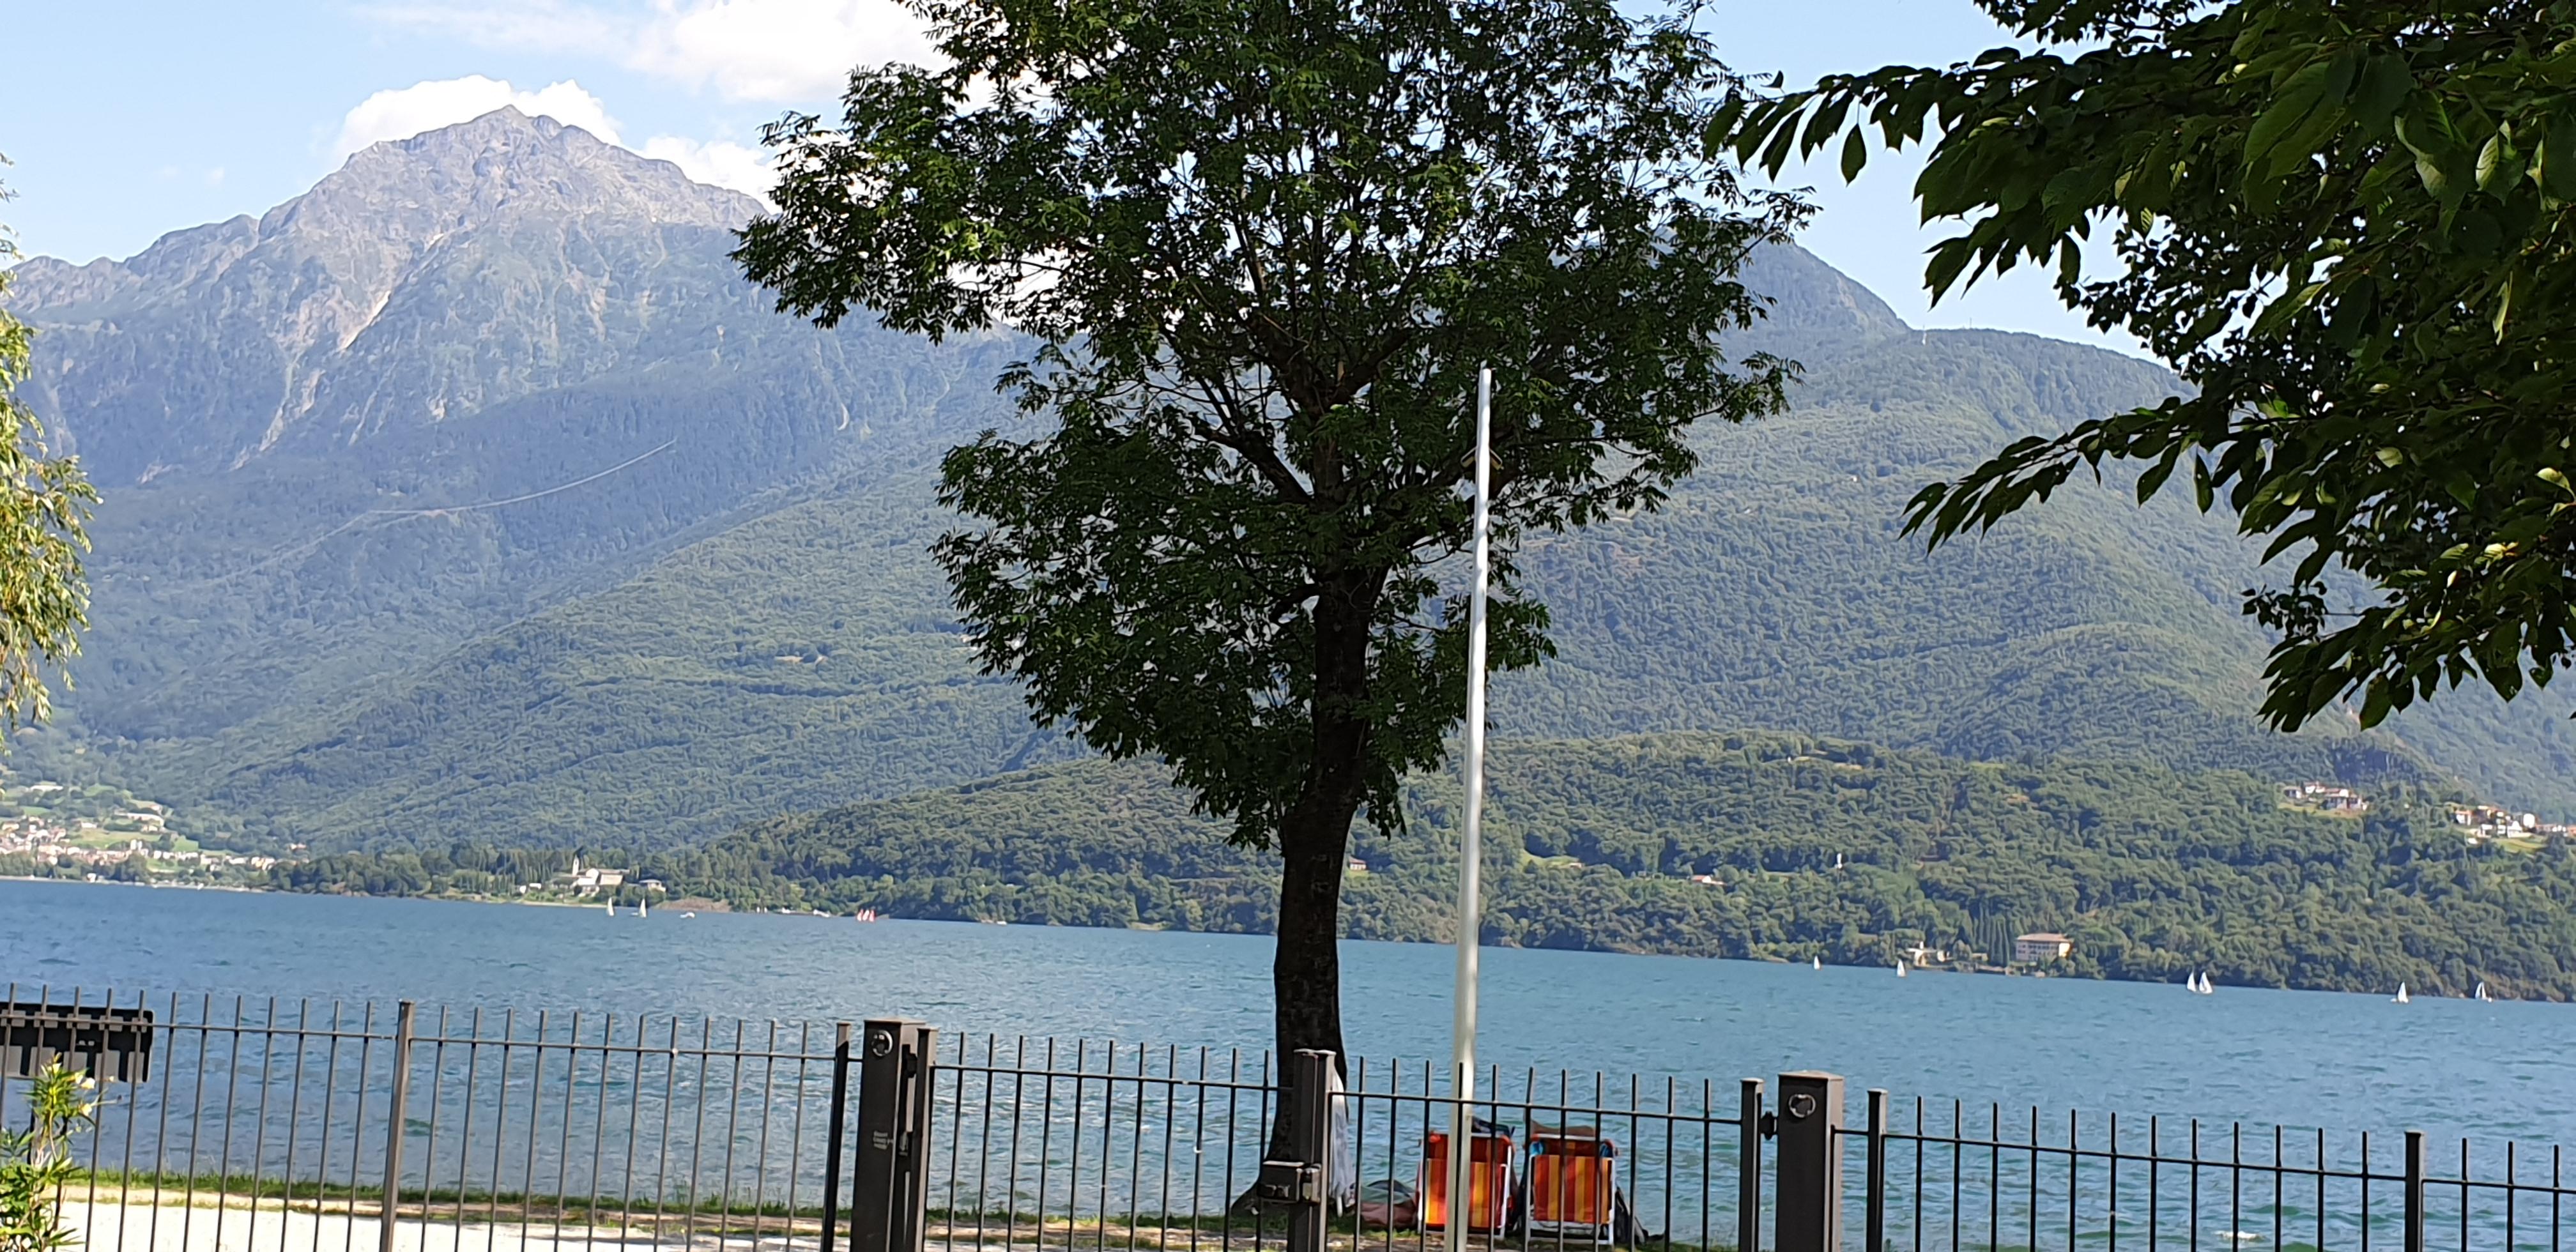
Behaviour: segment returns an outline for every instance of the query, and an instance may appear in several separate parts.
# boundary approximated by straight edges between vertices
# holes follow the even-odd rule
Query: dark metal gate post
[[[819,1246],[820,1252],[833,1252],[838,1230],[849,1069],[851,1057],[852,1025],[846,1021],[837,1023],[830,1081],[830,1097],[827,1116],[825,1178]]]
[[[415,1028],[416,1003],[407,999],[399,1002],[392,1049],[392,1081],[389,1096],[383,1182],[379,1227],[379,1252],[395,1252],[398,1229],[398,1199],[402,1177],[407,1099]]]
[[[1837,1137],[1843,1117],[1844,1081],[1840,1076],[1815,1072],[1781,1074],[1777,1138],[1778,1173],[1774,1227],[1778,1252],[1840,1252],[1841,1159]]]
[[[2426,1245],[2426,1150],[2424,1133],[2419,1130],[2409,1130],[2405,1132],[2404,1148],[2403,1215],[2404,1223],[2403,1252],[2424,1252]]]
[[[1737,1252],[1761,1252],[1760,1225],[1763,1189],[1763,1141],[1765,1137],[1764,1081],[1757,1078],[1741,1079],[1739,1114],[1739,1188],[1737,1222]]]
[[[1323,1252],[1328,1229],[1328,1202],[1335,1184],[1331,1176],[1334,1052],[1302,1049],[1293,1055],[1282,1096],[1290,1157],[1262,1161],[1253,1193],[1260,1207],[1287,1214],[1287,1240],[1283,1252]],[[1453,1214],[1464,1211],[1453,1204]]]
[[[1883,1089],[1870,1089],[1867,1093],[1867,1126],[1865,1237],[1864,1252],[1885,1252],[1885,1206],[1887,1195],[1886,1160],[1887,1105],[1888,1093]]]
[[[935,1029],[917,1020],[897,1018],[868,1020],[863,1031],[864,1054],[860,1062],[859,1129],[849,1252],[922,1252],[925,1245],[931,1069]]]
[[[1290,1213],[1286,1252],[1322,1252],[1325,1243],[1329,1200],[1335,1183],[1331,1176],[1331,1092],[1335,1055],[1330,1051],[1300,1050],[1296,1055],[1292,1094],[1295,1104],[1292,1137],[1297,1153],[1310,1168],[1305,1177],[1306,1190]]]

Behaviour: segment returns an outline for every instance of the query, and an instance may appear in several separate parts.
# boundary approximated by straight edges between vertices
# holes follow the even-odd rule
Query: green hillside
[[[2063,974],[2173,981],[2204,967],[2226,984],[2383,990],[2399,983],[2462,995],[2482,979],[2504,995],[2576,998],[2576,922],[2559,903],[2576,890],[2576,855],[2563,838],[2544,848],[2463,843],[2424,792],[2385,792],[2365,818],[2283,807],[2273,781],[2237,771],[2178,771],[2126,762],[1976,763],[1803,735],[1698,733],[1497,745],[1489,780],[1486,940],[1498,944],[1883,965],[1913,945],[2001,954],[2022,930],[2061,929],[2078,945]],[[637,864],[681,890],[757,907],[879,908],[895,916],[1232,931],[1266,931],[1273,913],[1275,859],[1229,846],[1149,764],[1088,761],[1047,767],[969,785],[758,823],[699,850],[640,855]],[[1358,840],[1367,869],[1345,880],[1345,927],[1351,937],[1445,942],[1454,888],[1454,787],[1444,781],[1414,788],[1410,833]],[[307,889],[483,889],[491,850],[468,847],[321,862],[279,874],[279,884]]]

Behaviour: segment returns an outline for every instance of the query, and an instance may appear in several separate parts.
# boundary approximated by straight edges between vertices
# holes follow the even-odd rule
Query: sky
[[[10,68],[0,78],[0,176],[17,194],[0,211],[25,253],[77,260],[131,256],[168,231],[263,210],[302,192],[359,148],[516,104],[680,165],[698,179],[758,191],[762,178],[757,129],[788,110],[830,112],[848,70],[857,63],[927,59],[918,27],[890,0],[86,0],[20,7],[9,20]],[[2024,269],[1929,305],[1921,284],[1923,251],[1948,230],[1921,224],[1909,193],[1919,158],[1879,156],[1852,186],[1823,163],[1784,174],[1783,185],[1812,187],[1821,211],[1801,242],[1878,293],[1916,326],[1979,326],[2026,331],[2132,350],[2063,309],[2041,275]],[[1949,64],[2006,41],[1969,0],[1708,0],[1708,25],[1730,65],[1806,83],[1823,73],[1896,63]]]

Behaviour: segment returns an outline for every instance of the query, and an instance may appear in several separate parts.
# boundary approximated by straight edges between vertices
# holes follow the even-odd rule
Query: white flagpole
[[[1459,880],[1453,1088],[1456,1100],[1449,1139],[1445,1243],[1446,1252],[1464,1252],[1472,1211],[1471,1169],[1480,921],[1481,810],[1483,805],[1486,690],[1486,607],[1489,572],[1490,430],[1491,368],[1480,368],[1477,390],[1475,484],[1473,532],[1473,587],[1470,604],[1467,673],[1465,800]]]

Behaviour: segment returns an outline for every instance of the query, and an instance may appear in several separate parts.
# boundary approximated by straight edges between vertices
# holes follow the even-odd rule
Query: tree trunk
[[[1315,609],[1317,652],[1312,751],[1299,797],[1284,816],[1277,836],[1283,862],[1274,958],[1274,1073],[1279,1074],[1283,1108],[1296,1106],[1285,1081],[1294,1052],[1309,1049],[1334,1052],[1338,1070],[1347,1074],[1347,1051],[1342,1029],[1338,943],[1339,895],[1347,861],[1350,830],[1363,799],[1370,727],[1358,711],[1367,695],[1371,616],[1385,576],[1372,570],[1326,582]],[[1269,1152],[1276,1157],[1287,1152],[1285,1120],[1274,1118]]]
[[[1274,960],[1275,1041],[1280,1065],[1301,1048],[1345,1053],[1339,994],[1338,903],[1347,856],[1349,830],[1358,806],[1357,794],[1341,797],[1311,797],[1291,812],[1282,832],[1283,869]]]

